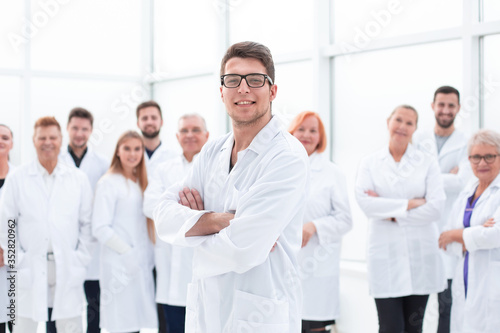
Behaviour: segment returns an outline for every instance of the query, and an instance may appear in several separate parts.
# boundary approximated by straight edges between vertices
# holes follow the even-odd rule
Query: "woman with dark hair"
[[[380,333],[400,332],[413,333],[422,333],[423,318],[429,294],[444,291],[446,283],[442,259],[438,246],[438,223],[445,200],[445,195],[438,162],[435,157],[418,150],[411,144],[412,136],[417,127],[418,115],[415,109],[408,105],[401,105],[394,110],[387,120],[389,135],[389,142],[388,146],[364,158],[360,165],[356,181],[355,194],[360,207],[369,219],[369,230],[367,256],[368,268],[368,278],[370,293],[375,299],[378,315]]]
[[[342,236],[352,228],[352,223],[346,183],[344,176],[340,169],[323,154],[327,141],[323,124],[318,114],[311,111],[304,111],[296,116],[289,128],[289,132],[302,143],[308,155],[311,169],[310,176],[310,187],[304,216],[303,227],[302,248],[298,254],[299,270],[299,275],[301,279],[303,295],[302,328],[302,333],[319,332],[331,332],[330,327],[334,324],[340,313],[339,301],[340,295],[339,287],[340,253]]]
[[[144,328],[157,328],[157,321],[152,270],[153,266],[153,250],[152,243],[148,237],[148,222],[142,211],[143,201],[143,193],[147,185],[147,176],[144,158],[144,141],[138,133],[133,131],[128,131],[121,135],[117,143],[109,171],[99,181],[96,188],[92,221],[93,234],[101,244],[101,295],[100,302],[101,306],[100,327],[110,332],[137,332]]]
[[[13,146],[13,135],[11,130],[6,125],[0,124],[0,195],[4,184],[8,175],[14,168],[9,162],[9,153]],[[6,332],[6,324],[8,320],[6,308],[7,308],[9,299],[7,292],[7,277],[6,273],[7,269],[3,260],[4,250],[0,246],[0,309],[3,309],[0,312],[0,333]],[[12,329],[9,324],[10,332]]]

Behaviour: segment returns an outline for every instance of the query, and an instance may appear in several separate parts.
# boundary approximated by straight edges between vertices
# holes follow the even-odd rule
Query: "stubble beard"
[[[234,118],[230,116],[232,120],[233,124],[233,126],[242,128],[243,127],[251,127],[258,123],[261,119],[269,113],[270,113],[270,105],[264,112],[260,113],[258,113],[256,117],[254,119],[248,120],[239,120]]]
[[[448,121],[443,121],[436,117],[436,121],[439,126],[444,129],[447,129],[451,127],[454,123],[455,118],[453,118]]]
[[[153,139],[159,136],[160,131],[159,130],[152,133],[148,133],[144,131],[141,130],[142,135],[146,138],[151,139]]]

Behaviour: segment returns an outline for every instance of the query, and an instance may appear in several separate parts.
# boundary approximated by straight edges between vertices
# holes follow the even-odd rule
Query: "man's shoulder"
[[[97,162],[101,165],[104,165],[109,166],[110,163],[108,159],[102,154],[98,152],[93,150],[89,150],[87,154],[88,154],[88,157]]]

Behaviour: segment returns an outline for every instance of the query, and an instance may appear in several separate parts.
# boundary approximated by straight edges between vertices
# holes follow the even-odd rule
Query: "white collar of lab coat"
[[[402,162],[405,160],[417,151],[413,145],[412,143],[409,143],[405,152],[402,157],[400,162]],[[388,148],[382,150],[381,159],[384,160],[389,159],[393,161],[394,161],[394,159],[389,150],[389,147],[386,147]]]
[[[259,154],[268,149],[269,142],[276,136],[281,129],[281,125],[275,116],[272,116],[271,120],[259,131],[250,144],[245,150],[251,150],[256,153]],[[234,133],[230,133],[228,137],[221,148],[221,151],[228,149],[232,149],[234,141]]]
[[[455,129],[444,144],[439,153],[438,156],[442,156],[446,154],[451,151],[462,148],[466,142],[466,140],[462,132],[461,132],[456,129]],[[433,136],[435,140],[435,135],[433,135]]]
[[[479,181],[475,176],[474,179],[468,183],[468,184],[466,187],[466,192],[472,194],[475,190],[478,185],[479,185]],[[488,191],[493,188],[499,188],[500,186],[500,173],[492,182],[485,191],[485,192]]]
[[[39,175],[43,177],[44,173],[48,174],[47,170],[42,166],[38,159],[38,157],[36,157],[32,164],[30,168],[29,174],[32,176],[36,176]],[[63,168],[59,159],[59,157],[57,163],[57,164],[53,171],[52,175],[56,176],[64,174],[65,169]]]
[[[325,160],[325,157],[323,153],[321,153],[313,152],[309,157],[311,171],[320,171]]]

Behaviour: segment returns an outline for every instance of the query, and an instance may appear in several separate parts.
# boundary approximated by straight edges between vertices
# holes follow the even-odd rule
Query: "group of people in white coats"
[[[379,321],[379,332],[422,332],[423,319],[429,295],[438,292],[439,310],[438,333],[498,332],[500,308],[497,265],[500,260],[500,232],[496,222],[500,217],[500,196],[498,179],[500,168],[500,134],[490,130],[481,130],[473,135],[468,142],[464,134],[454,128],[454,120],[460,109],[459,92],[454,87],[444,86],[436,90],[431,106],[435,114],[436,122],[434,131],[420,131],[413,135],[417,128],[418,115],[415,109],[408,105],[398,106],[387,119],[390,146],[367,156],[360,164],[355,191],[357,202],[369,219],[369,234],[367,254],[370,293],[375,299]]]
[[[7,126],[0,126],[1,190],[7,182],[2,202],[1,219],[16,221],[16,253],[28,252],[41,262],[34,265],[18,257],[9,262],[5,252],[6,264],[11,263],[19,271],[17,296],[7,297],[6,285],[0,285],[6,310],[11,298],[16,302],[16,316],[2,318],[2,324],[12,320],[15,332],[34,332],[39,322],[46,322],[46,332],[82,332],[81,318],[83,298],[80,292],[84,290],[87,298],[87,332],[99,332],[101,327],[110,332],[137,332],[143,328],[157,328],[158,324],[153,277],[153,244],[155,240],[154,224],[143,213],[143,193],[148,184],[147,172],[164,163],[170,183],[181,179],[208,138],[205,120],[197,114],[189,114],[179,118],[177,138],[183,150],[180,155],[161,145],[159,131],[163,123],[160,106],[155,101],[146,101],[137,107],[137,124],[143,135],[133,131],[126,132],[119,139],[111,162],[93,151],[87,145],[92,131],[93,117],[89,111],[78,107],[69,112],[67,129],[69,137],[68,148],[61,151],[62,137],[60,125],[54,117],[42,117],[35,124],[34,142],[38,157],[31,164],[36,165],[36,171],[29,169],[32,179],[16,172],[11,178],[13,167],[8,161],[9,152],[13,146],[13,134]],[[178,248],[173,253],[164,250],[157,259],[159,292],[156,293],[162,315],[168,317],[164,330],[172,333],[184,331],[185,290],[190,279],[190,257],[177,257]],[[65,234],[69,229],[68,240],[72,241],[74,232],[80,238],[77,245],[83,265],[76,267],[72,260],[64,252],[73,253],[68,248],[62,249],[60,243],[64,243]],[[7,224],[1,226],[2,236],[0,249],[9,248]],[[160,188],[168,186],[164,173],[158,172],[159,178],[152,180]],[[55,217],[58,223],[68,219],[66,229],[50,225]],[[42,211],[33,203],[43,199],[51,202],[39,202],[50,211]],[[6,268],[2,249],[1,273],[5,275]],[[71,182],[71,175],[81,181],[80,187]],[[32,223],[40,223],[32,232],[28,229]],[[44,279],[49,298],[44,297]],[[35,242],[36,237],[44,237],[43,242]],[[29,285],[36,276],[37,286]],[[60,210],[57,199],[65,206]],[[33,189],[30,179],[39,187]],[[68,241],[65,245],[72,247],[73,243]],[[40,263],[44,260],[47,264],[46,268]],[[72,285],[71,294],[66,288]]]
[[[269,48],[255,42],[244,42],[231,45],[221,62],[221,97],[232,123],[232,132],[209,143],[205,119],[193,113],[179,118],[177,138],[184,152],[176,154],[160,143],[159,132],[163,122],[160,106],[152,100],[137,107],[137,123],[143,135],[128,130],[119,137],[110,163],[86,147],[94,119],[86,109],[76,108],[70,112],[67,129],[71,140],[67,150],[61,153],[62,137],[60,124],[52,117],[41,117],[35,124],[33,140],[38,155],[35,160],[14,170],[7,160],[14,136],[8,127],[0,125],[0,244],[3,254],[0,270],[0,288],[5,288],[6,265],[12,264],[17,271],[15,332],[35,332],[38,322],[56,321],[54,327],[47,325],[47,332],[82,332],[83,290],[87,296],[87,331],[132,332],[159,327],[158,302],[168,332],[331,332],[339,315],[339,274],[341,239],[353,227],[344,174],[323,153],[328,142],[320,115],[308,110],[297,115],[287,130],[271,112],[271,104],[277,95],[274,66]],[[367,258],[370,292],[375,299],[381,332],[420,332],[429,294],[440,293],[440,332],[495,332],[499,326],[500,288],[496,288],[500,264],[499,212],[500,134],[483,130],[473,135],[466,148],[466,137],[454,128],[453,121],[460,107],[458,90],[443,86],[436,91],[432,105],[436,118],[435,132],[415,134],[419,115],[409,104],[397,107],[388,118],[389,146],[366,157],[360,164],[355,189],[356,199],[370,221]],[[15,262],[8,258],[10,221],[15,220]],[[152,270],[156,265],[156,289]]]

